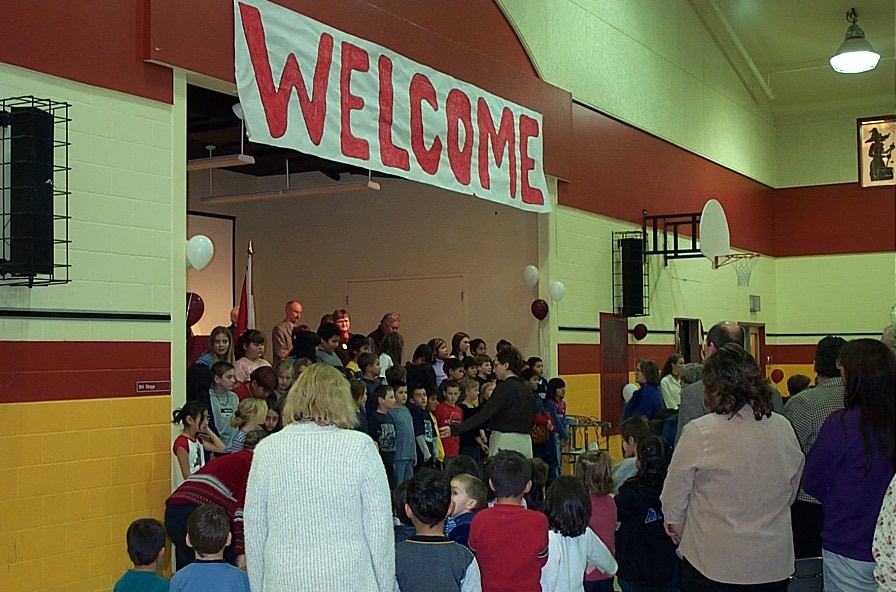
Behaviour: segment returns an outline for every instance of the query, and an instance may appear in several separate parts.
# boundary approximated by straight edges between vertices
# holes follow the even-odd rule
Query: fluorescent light
[[[255,164],[255,160],[253,156],[242,154],[212,157],[188,160],[186,167],[187,172],[202,170],[225,168],[229,167]]]
[[[355,192],[372,190],[379,191],[381,187],[379,183],[371,181],[364,182],[320,185],[290,188],[268,191],[226,195],[201,197],[200,201],[206,203],[238,203],[285,198]]]

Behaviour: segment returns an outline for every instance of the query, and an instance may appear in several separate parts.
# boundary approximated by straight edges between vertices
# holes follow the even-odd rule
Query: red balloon
[[[636,340],[640,341],[646,337],[648,333],[648,329],[646,325],[642,324],[638,324],[633,328],[632,332]]]
[[[771,378],[774,383],[779,383],[783,380],[784,376],[783,370],[776,369],[771,372]]]
[[[196,324],[202,317],[205,309],[203,300],[198,294],[190,292],[186,294],[187,298],[186,306],[187,326],[189,328]]]
[[[542,299],[537,299],[533,301],[531,307],[531,311],[534,317],[539,320],[543,320],[548,314],[549,309],[546,301]]]

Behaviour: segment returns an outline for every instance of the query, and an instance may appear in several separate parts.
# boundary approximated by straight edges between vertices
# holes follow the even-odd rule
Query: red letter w
[[[319,145],[322,137],[326,111],[326,100],[329,70],[332,61],[333,37],[325,33],[321,35],[313,81],[313,99],[310,99],[294,53],[288,56],[281,78],[279,88],[275,88],[265,40],[265,34],[258,9],[240,3],[239,8],[251,60],[262,103],[270,133],[273,138],[279,138],[286,133],[288,104],[291,97],[293,88],[297,90],[303,117],[311,140],[315,145]]]

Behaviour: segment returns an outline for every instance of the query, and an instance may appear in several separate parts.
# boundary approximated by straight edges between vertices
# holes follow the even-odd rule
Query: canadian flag
[[[234,341],[248,329],[256,329],[255,318],[254,293],[252,279],[252,260],[253,250],[251,240],[248,246],[247,265],[240,298],[239,312],[236,325]]]

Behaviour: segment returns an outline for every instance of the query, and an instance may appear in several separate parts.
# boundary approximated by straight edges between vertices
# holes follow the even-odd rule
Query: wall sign
[[[136,381],[136,393],[145,393],[168,394],[171,390],[170,381]]]
[[[543,168],[542,115],[408,59],[379,45],[349,35],[295,12],[263,0],[234,0],[235,22],[235,70],[239,96],[251,141],[287,148],[475,196],[530,211],[549,212],[551,208]]]

